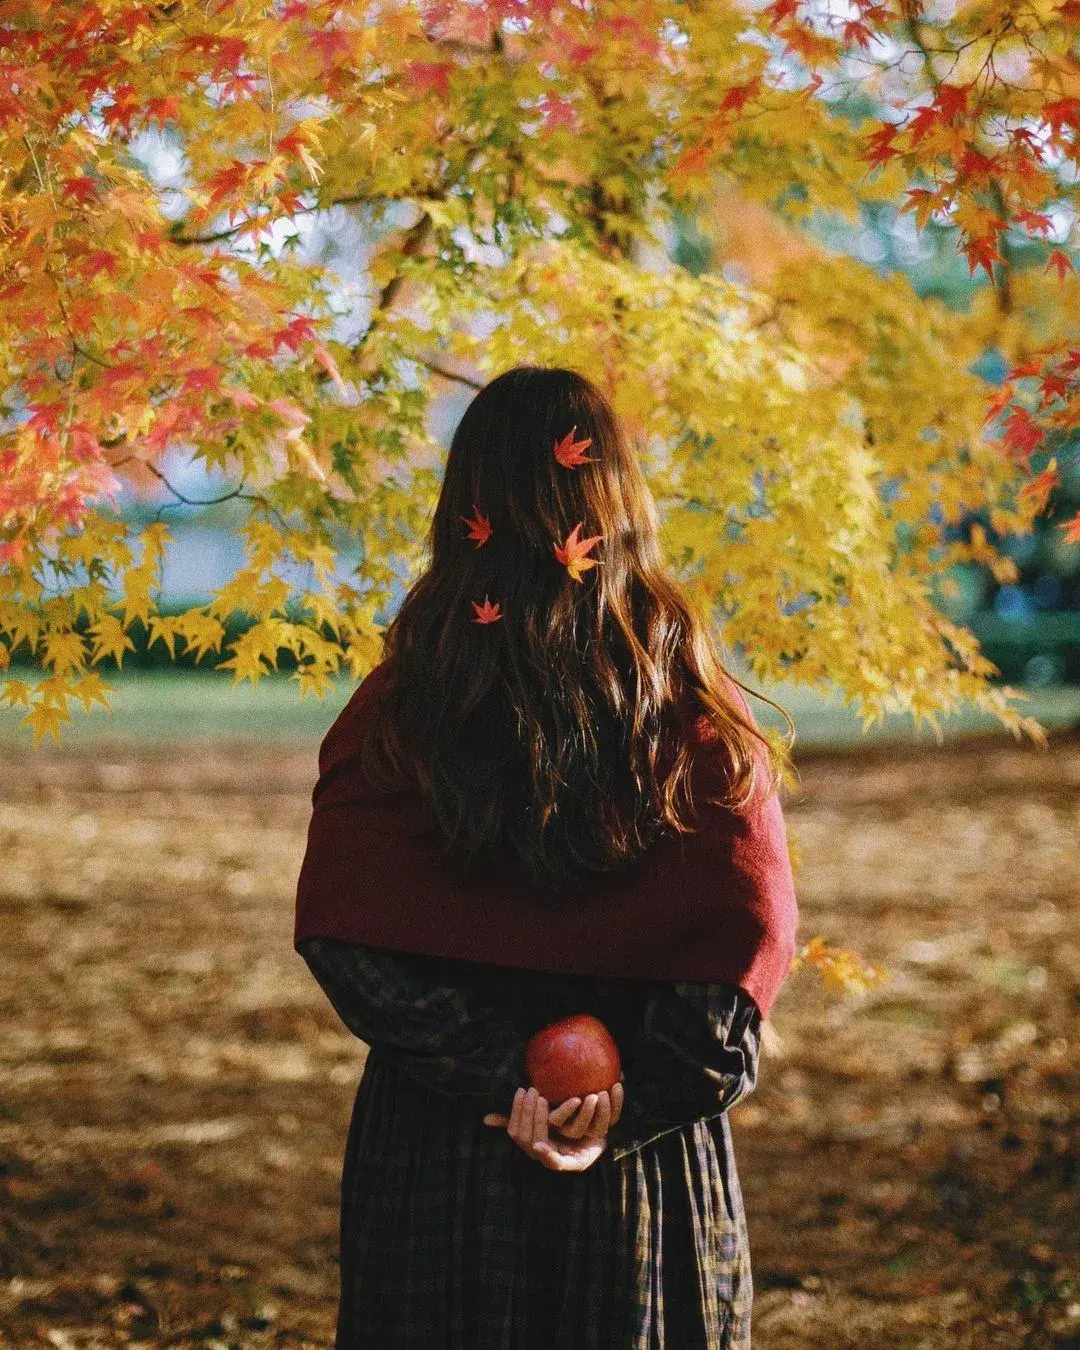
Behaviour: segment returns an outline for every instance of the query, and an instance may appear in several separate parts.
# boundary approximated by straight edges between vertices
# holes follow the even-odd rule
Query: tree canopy
[[[522,362],[576,366],[602,383],[635,437],[663,516],[664,545],[678,574],[760,678],[837,682],[869,722],[890,709],[929,719],[969,701],[1037,737],[969,633],[935,603],[954,563],[974,560],[1011,575],[997,538],[1030,529],[1052,492],[1080,416],[1073,237],[1080,147],[1080,3],[730,3],[726,0],[431,0],[165,0],[3,0],[0,4],[0,344],[5,370],[0,429],[0,669],[29,654],[41,677],[6,676],[0,692],[39,737],[58,735],[72,702],[108,703],[100,664],[131,649],[134,623],[173,652],[214,653],[235,678],[257,680],[291,652],[301,689],[318,693],[342,669],[359,678],[375,662],[388,605],[419,566],[444,450],[430,420],[433,399]],[[178,448],[222,475],[247,508],[245,565],[205,604],[161,614],[156,593],[170,526],[156,520],[134,535],[114,508],[122,485],[161,482],[180,509],[193,511],[162,466]],[[821,219],[856,221],[872,203],[913,215],[919,230],[947,231],[981,285],[965,313],[916,292],[907,278],[822,246]],[[331,253],[300,246],[319,221],[330,236],[350,216],[364,228],[366,296],[347,297]],[[681,266],[671,242],[687,226],[714,237],[709,267]],[[761,219],[740,260],[733,222]],[[996,352],[1005,378],[991,385],[978,370]],[[344,539],[360,550],[355,570],[336,567]],[[226,623],[240,613],[247,627],[226,643]]]

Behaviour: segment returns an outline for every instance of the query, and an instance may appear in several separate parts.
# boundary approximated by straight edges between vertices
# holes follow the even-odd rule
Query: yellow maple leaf
[[[302,698],[310,695],[323,696],[331,686],[332,672],[323,661],[315,660],[300,665],[293,671],[290,678],[297,680]]]
[[[99,672],[95,671],[90,671],[79,681],[71,686],[72,695],[80,700],[87,712],[91,712],[94,702],[99,703],[112,713],[107,694],[114,691],[114,687],[105,685]]]
[[[60,726],[66,721],[70,721],[70,714],[64,705],[48,700],[32,702],[28,711],[21,720],[22,724],[28,724],[33,730],[35,749],[46,734],[52,736],[56,743],[60,742]]]
[[[71,630],[65,631],[49,630],[43,638],[46,663],[52,666],[57,675],[73,669],[82,669],[85,662],[85,642],[81,635]]]
[[[94,640],[93,645],[92,659],[95,664],[106,655],[112,655],[118,667],[122,667],[122,661],[125,651],[135,650],[135,644],[125,632],[124,627],[116,616],[111,614],[105,614],[94,624],[89,626],[88,631]]]
[[[10,678],[4,681],[3,691],[0,695],[0,699],[12,707],[19,706],[29,706],[31,687],[27,682],[14,678]]]

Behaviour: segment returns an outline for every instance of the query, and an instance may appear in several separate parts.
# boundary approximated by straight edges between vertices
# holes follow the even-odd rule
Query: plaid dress
[[[353,1107],[341,1182],[340,1287],[336,1350],[734,1350],[750,1345],[751,1276],[747,1232],[726,1110],[756,1081],[761,1016],[751,997],[732,985],[658,982],[535,972],[388,951],[328,937],[307,937],[297,947],[345,1025],[371,1047]],[[624,1076],[625,1106],[598,1161],[582,1173],[557,1173],[525,1155],[502,1128],[482,1124],[485,1112],[508,1113],[517,1086],[526,1085],[524,1043],[540,1027],[577,1011],[603,1019],[619,1044]]]

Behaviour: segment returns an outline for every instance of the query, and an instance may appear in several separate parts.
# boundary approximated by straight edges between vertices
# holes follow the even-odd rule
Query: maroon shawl
[[[695,833],[658,839],[630,872],[589,883],[575,908],[554,913],[532,899],[523,873],[508,866],[481,879],[450,878],[415,825],[413,791],[377,792],[360,772],[355,752],[389,670],[385,661],[363,680],[322,741],[306,849],[297,889],[294,944],[315,933],[388,949],[540,971],[737,984],[749,993],[766,1016],[790,967],[798,916],[781,807],[775,792],[740,813],[705,803],[704,797],[721,794],[724,784],[704,717],[693,722],[694,758],[691,781],[698,812]]]

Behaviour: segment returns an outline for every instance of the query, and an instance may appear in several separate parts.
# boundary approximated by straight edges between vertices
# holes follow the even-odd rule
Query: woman
[[[718,1350],[749,1345],[751,1281],[747,1234],[726,1111],[756,1083],[760,1027],[791,964],[797,917],[773,756],[702,623],[661,561],[655,506],[611,405],[589,380],[569,370],[522,367],[506,372],[477,393],[454,435],[432,527],[429,563],[386,632],[384,659],[360,685],[323,742],[297,902],[295,944],[346,1025],[371,1047],[352,1113],[343,1169],[337,1350],[664,1350]],[[525,1080],[524,1045],[536,1030],[582,1011],[603,1020],[619,1046],[622,1076],[607,1092],[548,1103]]]

